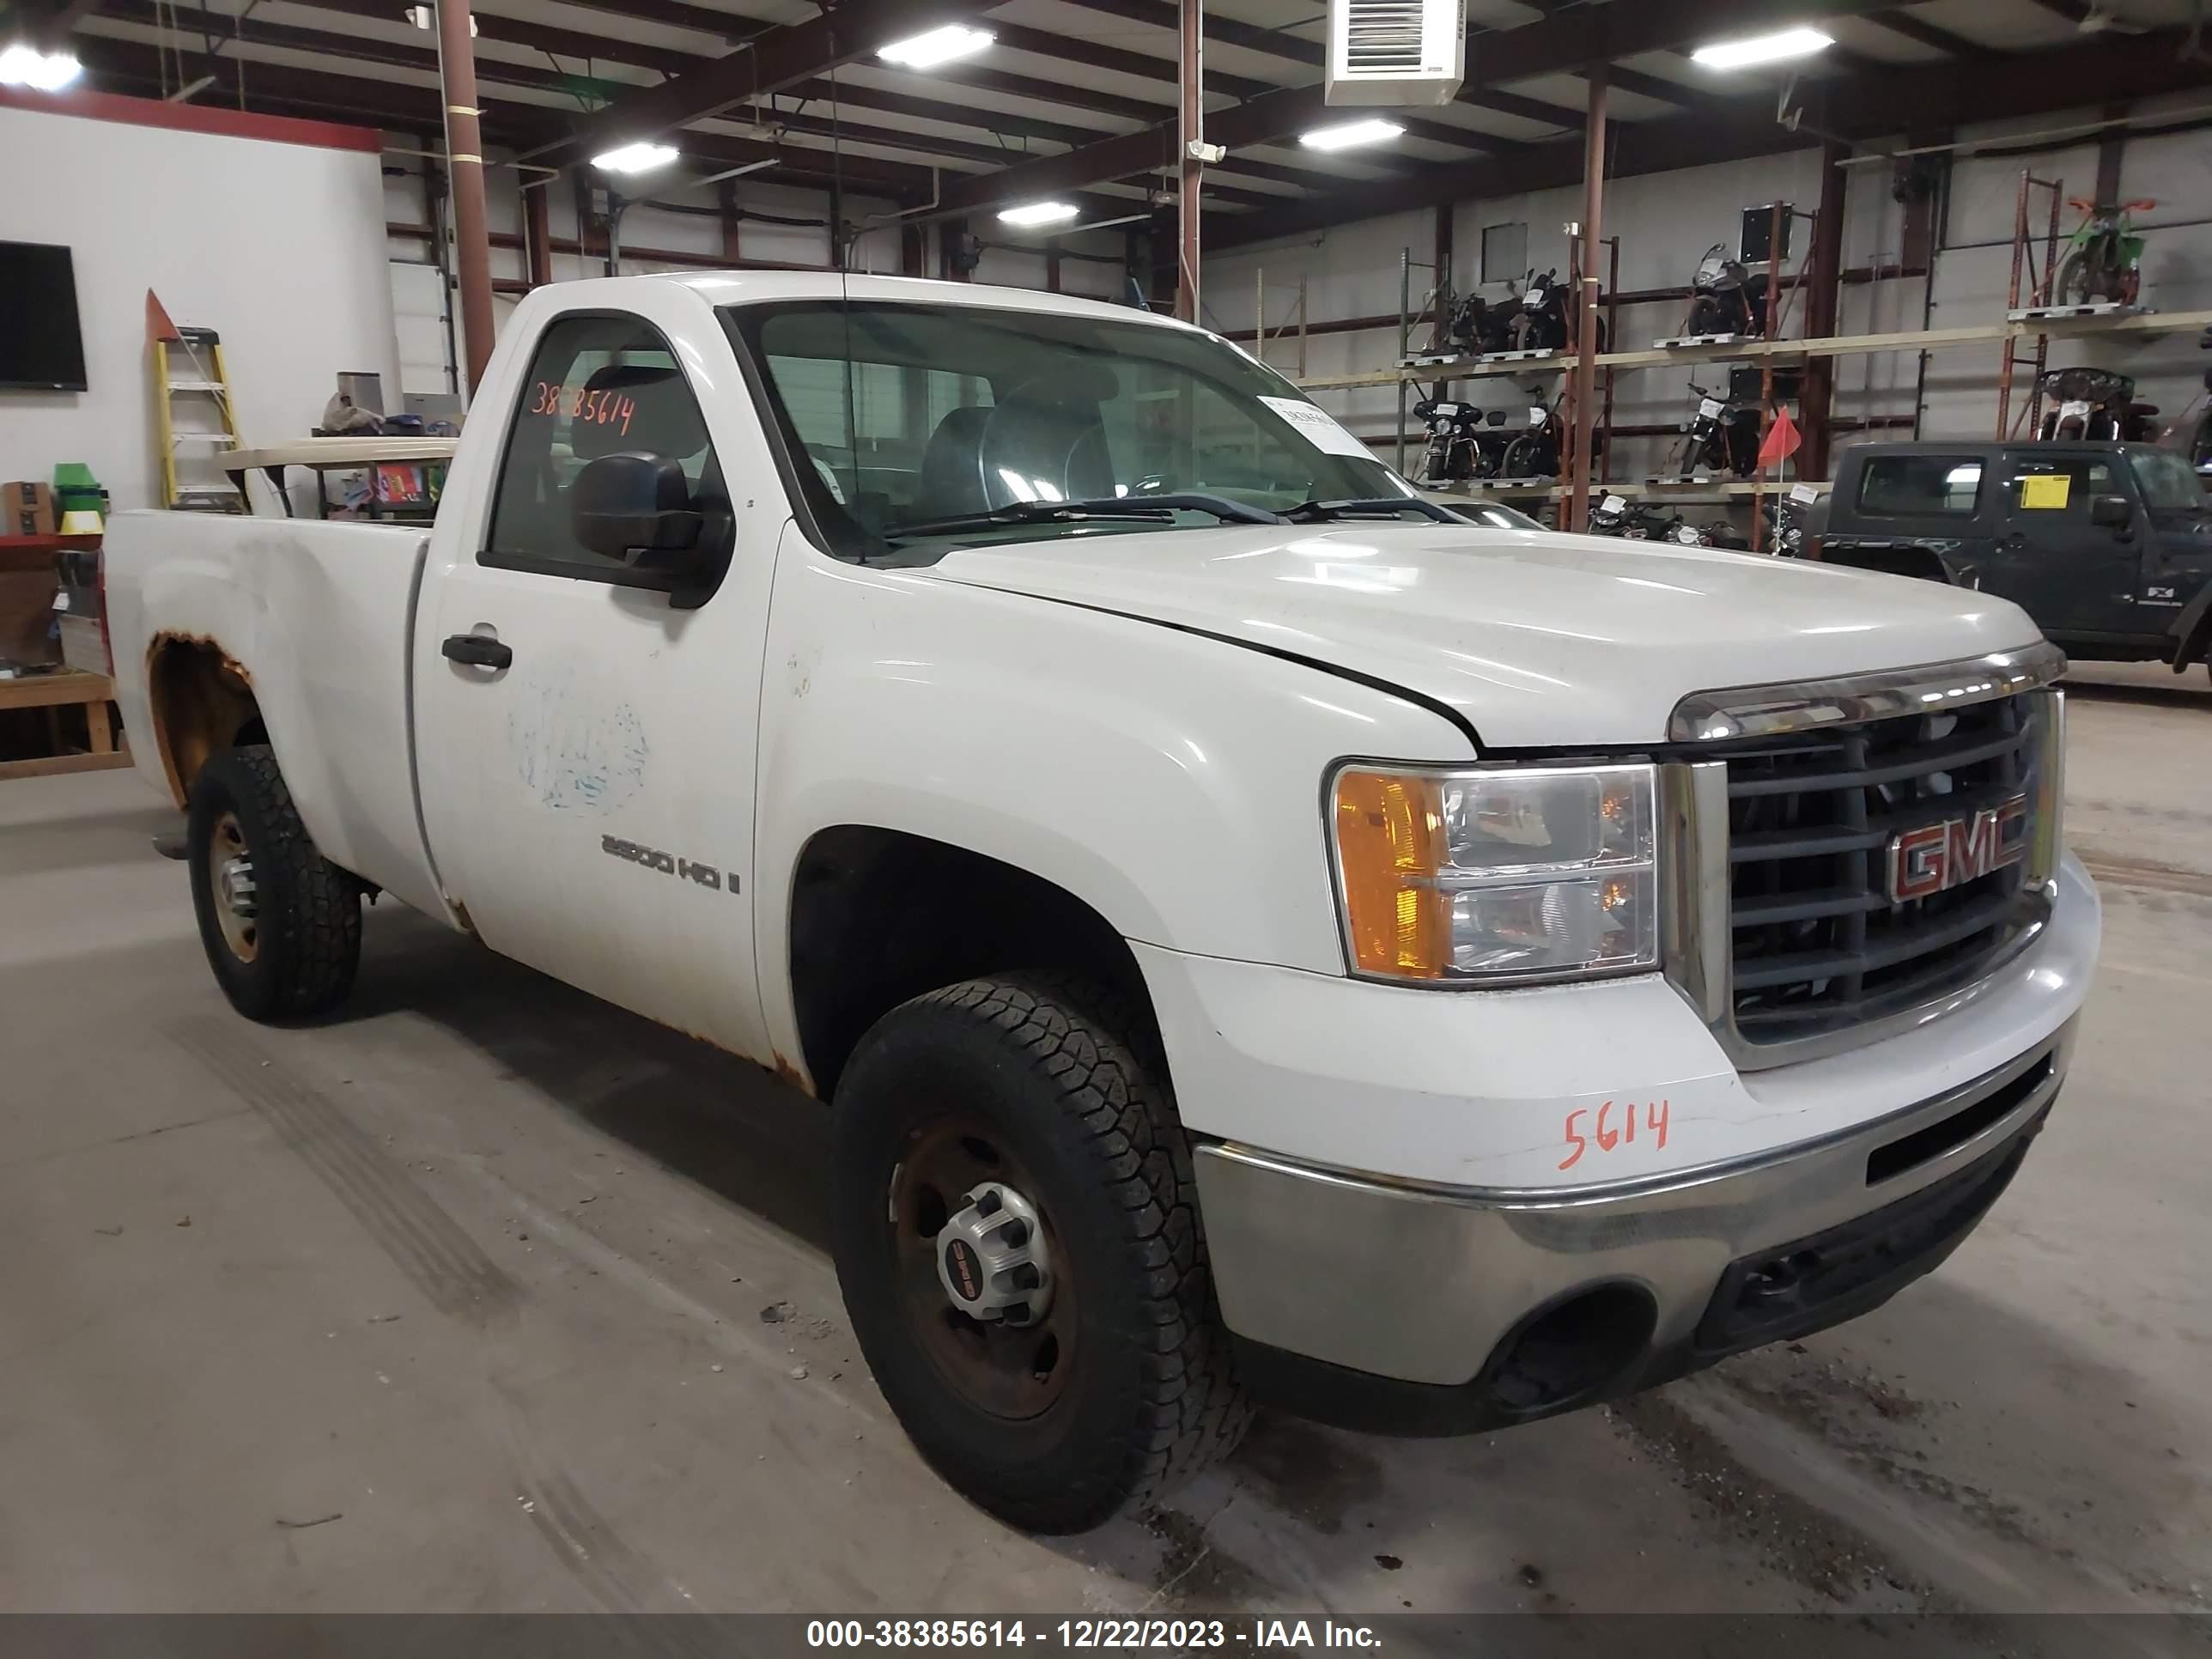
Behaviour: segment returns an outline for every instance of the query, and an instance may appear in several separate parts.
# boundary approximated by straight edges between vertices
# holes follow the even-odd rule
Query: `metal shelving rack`
[[[1929,351],[1985,345],[2044,332],[2063,338],[2109,334],[2195,333],[2212,325],[2212,309],[2074,319],[2049,318],[1940,329],[1768,341],[1750,339],[1717,344],[1613,351],[1597,355],[1596,365],[1624,368],[1839,356],[1884,351]],[[1577,353],[1562,352],[1535,362],[1495,362],[1476,358],[1367,373],[1307,377],[1296,382],[1305,391],[1389,386],[1406,381],[1446,381],[1506,376],[1519,378],[1570,370],[1577,362]]]

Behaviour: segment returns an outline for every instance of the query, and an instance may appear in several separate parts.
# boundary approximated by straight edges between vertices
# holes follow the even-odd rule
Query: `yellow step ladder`
[[[150,341],[154,398],[156,410],[164,505],[173,509],[242,514],[249,509],[239,482],[214,465],[216,452],[240,447],[222,343],[214,329],[170,325],[166,337],[157,333]]]

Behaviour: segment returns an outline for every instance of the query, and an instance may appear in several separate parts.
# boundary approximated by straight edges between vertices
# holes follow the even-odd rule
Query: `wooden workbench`
[[[46,757],[0,762],[0,780],[125,768],[133,763],[126,748],[118,747],[112,737],[110,709],[114,690],[112,680],[106,675],[68,671],[0,679],[0,711],[45,708],[54,753]],[[60,711],[70,707],[82,707],[88,726],[88,749],[78,751],[64,741],[61,729]]]

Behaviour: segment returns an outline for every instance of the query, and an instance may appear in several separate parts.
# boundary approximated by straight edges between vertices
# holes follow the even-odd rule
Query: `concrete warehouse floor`
[[[507,963],[387,904],[373,914],[358,996],[324,1029],[265,1030],[230,1014],[202,962],[183,868],[149,850],[174,817],[128,774],[0,785],[0,1607],[13,1609],[713,1609],[904,1613],[1156,1609],[1322,1611],[2203,1608],[2212,1604],[2212,1319],[2203,1264],[2212,1253],[2212,1024],[2203,1002],[2212,945],[2212,691],[2151,669],[2087,672],[2073,699],[2070,832],[2106,882],[2107,951],[2072,1083],[2048,1133],[1995,1215],[1943,1270],[1866,1321],[1802,1346],[1754,1354],[1622,1407],[1456,1443],[1388,1443],[1269,1420],[1229,1468],[1180,1493],[1171,1511],[1074,1540],[1031,1540],[970,1511],[918,1463],[857,1362],[822,1244],[823,1115],[759,1073]]]

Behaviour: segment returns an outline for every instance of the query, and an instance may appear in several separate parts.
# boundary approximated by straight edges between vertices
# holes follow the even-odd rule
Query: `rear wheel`
[[[305,829],[268,745],[248,745],[212,756],[193,782],[189,802],[187,858],[203,946],[219,984],[238,1012],[263,1021],[320,1013],[343,1001],[356,976],[361,945],[361,894],[356,879],[322,858]]]
[[[921,1455],[956,1489],[994,1516],[1034,1532],[1079,1532],[1152,1498],[1235,1446],[1250,1420],[1214,1306],[1187,1145],[1157,1067],[1139,1059],[1130,1022],[1103,992],[1042,976],[1018,975],[956,984],[895,1008],[865,1036],[839,1082],[833,1178],[838,1277],[854,1331],[879,1387]]]

